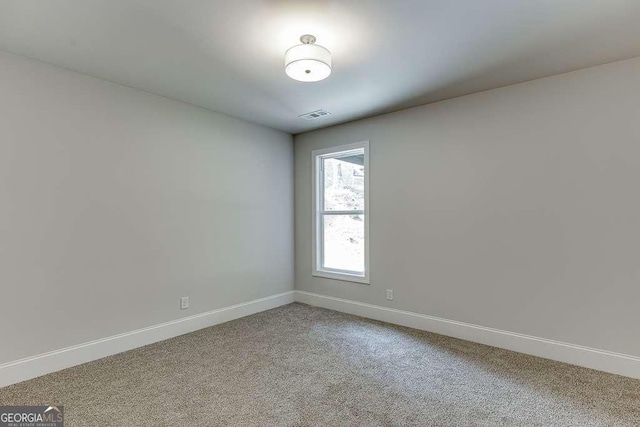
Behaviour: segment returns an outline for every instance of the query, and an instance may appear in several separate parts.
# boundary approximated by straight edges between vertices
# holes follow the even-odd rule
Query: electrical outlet
[[[182,297],[181,300],[181,310],[183,310],[189,308],[189,297]]]
[[[393,290],[389,289],[387,289],[387,300],[388,300],[392,301],[393,299]]]

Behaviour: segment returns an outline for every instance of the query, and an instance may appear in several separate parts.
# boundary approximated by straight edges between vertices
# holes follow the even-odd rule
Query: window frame
[[[369,224],[370,220],[369,207],[369,140],[355,143],[330,147],[312,151],[312,187],[313,191],[312,208],[312,276],[366,284],[370,283],[369,241]],[[325,211],[323,206],[324,200],[324,176],[322,168],[322,160],[328,158],[340,158],[336,155],[357,150],[364,150],[364,209],[345,211],[341,210]],[[322,268],[324,252],[323,248],[324,240],[324,217],[328,215],[355,215],[364,215],[364,275],[352,271]]]

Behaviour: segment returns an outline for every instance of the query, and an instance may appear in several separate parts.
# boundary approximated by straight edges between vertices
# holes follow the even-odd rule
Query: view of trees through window
[[[335,269],[363,273],[365,268],[364,221],[364,154],[359,153],[337,158],[323,158],[323,197],[324,201],[323,232],[324,263],[322,268]],[[333,210],[337,214],[330,214]]]

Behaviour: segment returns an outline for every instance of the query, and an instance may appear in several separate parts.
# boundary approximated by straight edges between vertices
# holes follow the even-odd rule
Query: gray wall
[[[640,159],[640,59],[633,59],[472,95],[295,136],[296,289],[412,311],[475,324],[640,356]],[[311,277],[311,151],[315,149],[370,139],[370,211],[371,285],[365,285]],[[386,301],[385,289],[394,289],[394,302]]]
[[[0,54],[0,333],[0,363],[286,291],[293,289],[293,149],[290,135],[191,106],[10,55]],[[190,296],[191,309],[179,311],[179,297]]]

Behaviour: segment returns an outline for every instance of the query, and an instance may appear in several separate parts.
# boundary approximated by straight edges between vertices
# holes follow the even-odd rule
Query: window
[[[368,142],[359,143],[313,151],[313,186],[314,190],[313,209],[313,275],[317,276],[363,283],[369,283],[368,201]]]

